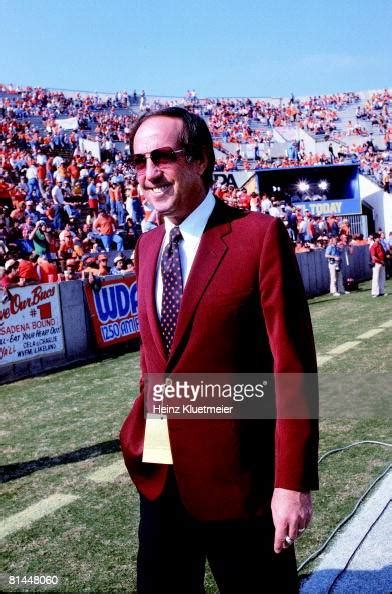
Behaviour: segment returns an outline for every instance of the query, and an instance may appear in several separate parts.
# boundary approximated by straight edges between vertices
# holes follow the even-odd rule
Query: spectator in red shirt
[[[20,203],[17,208],[16,208],[11,212],[10,216],[12,220],[17,222],[21,224],[22,223],[23,223],[25,219],[25,215],[26,203],[24,202],[20,202]]]
[[[380,240],[380,236],[377,232],[374,236],[374,241],[370,248],[370,254],[373,266],[372,277],[372,286],[371,293],[373,298],[388,295],[384,293],[385,277],[385,272],[386,254],[383,246]]]
[[[108,213],[103,209],[98,216],[93,225],[94,230],[98,232],[104,248],[106,251],[110,251],[112,242],[115,242],[117,245],[117,250],[122,251],[123,249],[123,241],[121,237],[116,234],[116,223],[114,218]]]
[[[45,255],[38,257],[37,263],[38,265],[37,271],[41,282],[45,283],[50,282],[56,282],[58,278],[58,272],[56,264],[48,261],[47,257]]]
[[[37,170],[37,175],[38,183],[41,194],[41,196],[44,196],[45,190],[44,184],[46,177],[46,165],[42,163],[38,165]]]
[[[68,173],[71,179],[71,182],[72,188],[79,179],[80,175],[80,170],[76,163],[75,159],[73,159],[67,169],[67,173]]]
[[[60,241],[60,246],[58,252],[58,257],[61,259],[66,259],[72,256],[73,250],[74,250],[73,237],[71,231],[67,230],[69,231],[65,231],[63,237]]]
[[[25,284],[30,284],[39,282],[39,276],[37,270],[37,265],[38,255],[34,253],[28,259],[20,258],[19,263],[18,273],[20,278],[25,280]]]
[[[5,272],[0,281],[1,285],[4,289],[21,286],[24,286],[25,280],[21,280],[19,274],[19,261],[12,259],[10,259],[5,262],[4,268]]]

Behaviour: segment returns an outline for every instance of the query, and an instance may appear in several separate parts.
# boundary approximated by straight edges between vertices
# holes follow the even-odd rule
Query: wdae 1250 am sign
[[[89,309],[92,319],[95,334],[98,346],[102,348],[118,343],[128,341],[139,337],[139,328],[137,294],[136,276],[131,276],[125,276],[118,279],[103,280],[99,290],[94,290],[89,284],[85,285],[85,291]]]

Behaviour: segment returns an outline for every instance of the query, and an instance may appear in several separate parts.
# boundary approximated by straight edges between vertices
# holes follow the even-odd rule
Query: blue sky
[[[57,88],[95,91],[138,90],[145,89],[147,94],[182,95],[189,89],[195,89],[200,96],[288,96],[292,90],[297,96],[348,90],[374,89],[392,85],[392,0],[193,0],[63,0],[0,0],[0,82]]]

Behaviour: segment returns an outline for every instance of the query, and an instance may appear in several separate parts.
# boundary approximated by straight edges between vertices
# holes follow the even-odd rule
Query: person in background
[[[41,283],[56,282],[58,279],[58,272],[57,267],[55,263],[49,261],[46,255],[38,256],[37,263],[37,272],[40,279]]]
[[[119,255],[115,257],[113,261],[113,265],[110,270],[110,274],[113,275],[120,275],[125,274],[123,273],[127,271],[127,268],[125,260],[123,256]]]
[[[70,258],[66,260],[65,264],[64,275],[64,279],[67,281],[80,279],[81,277],[80,273],[77,271],[78,263],[74,258]]]
[[[39,220],[32,231],[29,236],[29,240],[33,242],[34,250],[39,256],[49,254],[50,237],[48,231],[47,226],[43,220]]]
[[[98,272],[98,264],[97,259],[96,257],[91,255],[92,254],[88,254],[83,257],[81,261],[79,270],[89,275],[92,274],[97,274]]]
[[[39,257],[34,251],[28,258],[19,258],[19,265],[18,272],[20,279],[24,279],[25,284],[31,284],[38,283],[40,280],[37,269],[37,261]]]
[[[25,284],[25,279],[21,279],[19,275],[19,261],[14,259],[10,259],[5,262],[4,269],[4,273],[2,277],[0,282],[3,289],[8,289],[13,287],[24,286]]]
[[[339,247],[337,237],[331,237],[328,245],[325,251],[325,258],[327,259],[330,278],[330,292],[333,296],[338,297],[345,294],[349,294],[349,292],[344,289],[343,278],[341,269],[343,250]]]
[[[373,236],[373,242],[370,248],[370,256],[373,264],[372,271],[372,281],[371,294],[373,298],[384,296],[388,296],[385,292],[385,275],[386,253],[380,239],[380,234],[376,232]]]
[[[39,219],[39,214],[36,210],[35,203],[31,200],[27,200],[26,203],[25,217],[30,217],[31,223],[36,224]]]
[[[103,277],[109,275],[110,275],[110,269],[108,265],[108,256],[105,254],[100,254],[97,259],[98,265],[98,275],[99,277]]]
[[[73,238],[71,230],[65,230],[60,240],[60,244],[58,252],[58,259],[66,260],[72,256],[74,248]]]
[[[386,260],[385,261],[385,274],[387,280],[392,276],[392,231],[390,234],[390,239],[388,242],[384,231],[380,231],[380,242],[383,248],[384,248]]]
[[[88,205],[91,213],[96,217],[98,212],[99,199],[98,197],[97,188],[93,177],[89,177],[88,180],[87,191]]]
[[[117,251],[123,251],[123,241],[120,235],[116,233],[116,222],[114,218],[105,210],[107,209],[102,209],[97,218],[93,224],[93,230],[97,232],[102,242],[104,248],[107,252],[111,250],[112,241],[116,244]]]

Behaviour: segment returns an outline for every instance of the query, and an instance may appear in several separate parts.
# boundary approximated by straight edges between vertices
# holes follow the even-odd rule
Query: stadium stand
[[[166,106],[181,105],[205,117],[213,136],[216,156],[216,172],[256,171],[264,169],[358,163],[361,173],[374,181],[386,192],[392,192],[392,90],[357,93],[351,92],[315,97],[280,99],[220,98],[199,98],[194,90],[179,98],[147,97],[145,93],[119,92],[110,96],[27,87],[22,88],[1,84],[0,89],[0,264],[1,286],[5,288],[46,280],[48,276],[62,280],[88,277],[93,283],[94,277],[109,274],[104,252],[132,252],[139,234],[155,226],[158,222],[156,214],[144,200],[129,161],[128,132],[140,112]],[[297,252],[323,249],[331,235],[338,235],[343,244],[366,242],[366,238],[352,234],[346,218],[309,215],[289,204],[264,195],[216,182],[214,190],[216,196],[239,208],[261,211],[283,218]],[[125,257],[112,271],[134,270],[132,258]],[[116,254],[109,254],[111,262]]]

